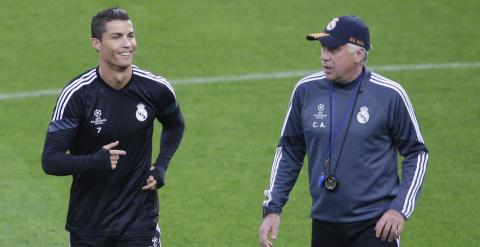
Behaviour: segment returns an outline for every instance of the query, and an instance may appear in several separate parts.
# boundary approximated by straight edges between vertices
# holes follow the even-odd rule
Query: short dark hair
[[[130,18],[126,10],[121,8],[116,7],[112,7],[101,11],[96,14],[96,15],[92,17],[91,26],[91,34],[92,38],[95,38],[101,40],[102,34],[105,30],[105,24],[108,22],[115,20],[130,20]]]

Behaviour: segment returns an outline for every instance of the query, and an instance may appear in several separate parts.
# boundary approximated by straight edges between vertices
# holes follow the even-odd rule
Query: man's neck
[[[105,83],[114,89],[119,90],[126,86],[130,79],[131,79],[132,73],[132,67],[131,65],[125,68],[112,68],[111,66],[105,65],[100,64],[99,68],[99,72],[100,76]]]
[[[353,82],[362,74],[363,70],[363,66],[357,66],[359,67],[355,67],[354,71],[352,72],[350,76],[341,81],[334,81],[335,83],[342,84],[348,84]]]

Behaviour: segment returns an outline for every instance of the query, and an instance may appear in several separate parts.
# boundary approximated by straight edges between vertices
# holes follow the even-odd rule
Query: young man
[[[342,16],[332,19],[323,32],[307,35],[308,40],[319,40],[322,46],[321,58],[323,65],[323,72],[304,77],[294,88],[273,164],[270,186],[265,192],[267,199],[263,202],[264,219],[259,231],[260,243],[263,247],[271,246],[268,235],[274,240],[278,234],[281,210],[285,203],[302,167],[305,154],[308,154],[310,190],[313,202],[311,211],[312,223],[312,247],[323,247],[398,246],[405,221],[412,214],[422,183],[428,159],[428,154],[412,106],[404,89],[398,84],[365,68],[368,52],[371,47],[368,27],[356,16]],[[404,157],[402,168],[402,180],[397,174],[397,152]]]
[[[62,91],[57,101],[48,130],[42,155],[42,167],[47,174],[60,176],[72,175],[73,179],[70,192],[70,200],[66,225],[66,230],[70,232],[70,246],[160,246],[160,230],[158,226],[158,199],[156,190],[164,185],[164,176],[170,160],[180,143],[184,129],[184,121],[172,87],[165,79],[132,65],[132,60],[137,46],[133,25],[126,11],[119,8],[109,8],[98,13],[91,19],[92,47],[99,53],[99,65],[73,79]],[[160,152],[153,167],[151,163],[152,135],[155,118],[163,125],[160,144]]]

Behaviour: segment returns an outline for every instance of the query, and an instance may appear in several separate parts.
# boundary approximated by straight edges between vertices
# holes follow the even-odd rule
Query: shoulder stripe
[[[370,82],[393,89],[394,90],[399,94],[403,101],[405,106],[407,109],[411,120],[414,126],[416,133],[418,141],[419,141],[424,144],[424,140],[422,135],[421,134],[412,105],[407,94],[401,85],[397,83],[386,78],[382,77],[375,73],[372,73],[372,75],[370,79]]]
[[[169,82],[164,78],[160,76],[157,76],[148,71],[142,70],[135,66],[133,66],[133,74],[149,79],[160,83],[164,85],[171,91],[175,98],[176,98],[175,92],[173,88]]]
[[[408,190],[404,204],[402,209],[402,213],[408,218],[412,213],[414,209],[417,195],[421,187],[425,173],[428,160],[428,153],[423,152],[418,155],[417,160],[417,165],[415,171],[413,180]]]
[[[302,84],[313,81],[320,80],[325,78],[325,75],[323,71],[322,72],[316,73],[303,78],[296,84],[292,92],[291,97],[289,103],[287,112],[281,132],[281,136],[283,136],[286,125],[291,111],[291,106],[294,94],[298,87]]]
[[[305,77],[298,81],[300,82],[297,83],[300,83],[304,81],[309,81],[321,79],[325,78],[325,73],[322,71],[314,74],[309,75]]]
[[[97,76],[96,75],[96,69],[94,68],[77,79],[64,88],[61,93],[58,99],[55,109],[54,115],[52,119],[52,121],[58,120],[62,119],[65,108],[70,98],[73,94],[75,92],[83,86],[86,85],[90,84]]]

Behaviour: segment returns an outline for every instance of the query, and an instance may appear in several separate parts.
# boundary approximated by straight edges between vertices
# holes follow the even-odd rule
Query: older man
[[[405,221],[413,212],[422,184],[428,159],[428,153],[410,101],[404,89],[397,83],[369,70],[365,66],[371,45],[369,29],[362,20],[354,16],[341,16],[333,19],[322,32],[309,34],[306,39],[320,41],[322,48],[321,56],[323,71],[306,77],[299,81],[293,91],[274,159],[269,188],[265,192],[266,199],[263,204],[264,219],[259,231],[261,246],[271,246],[268,235],[275,240],[279,228],[281,211],[298,176],[305,154],[308,154],[310,190],[313,201],[311,212],[312,222],[312,247],[331,246],[359,247],[364,246],[398,246]],[[397,153],[403,156],[402,175],[400,180],[397,171]]]

